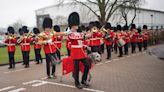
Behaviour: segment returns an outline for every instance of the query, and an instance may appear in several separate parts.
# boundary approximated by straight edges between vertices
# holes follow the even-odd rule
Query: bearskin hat
[[[81,27],[80,26],[77,30],[77,32],[82,32],[83,31]]]
[[[99,21],[95,21],[95,26],[100,29],[101,27],[100,22]]]
[[[52,20],[52,19],[48,17],[46,17],[45,19],[44,17],[43,24],[42,25],[43,29],[48,28],[52,28],[52,23],[53,25]]]
[[[129,30],[129,28],[126,24],[124,27],[123,25],[123,31],[125,31]]]
[[[131,24],[131,30],[134,29],[136,29],[136,25],[135,24]]]
[[[147,25],[143,25],[143,29],[147,29]]]
[[[20,35],[23,35],[24,33],[22,29],[20,27],[19,30],[18,30]]]
[[[68,25],[71,29],[72,26],[78,26],[80,24],[80,20],[79,15],[77,12],[73,12],[69,15],[68,20]]]
[[[60,27],[57,25],[56,25],[53,27],[54,31],[59,32],[60,32]]]
[[[14,28],[10,26],[9,26],[7,30],[8,32],[9,33],[14,34],[15,32]]]
[[[113,27],[110,28],[115,32],[117,32],[117,27],[113,26]]]
[[[33,33],[35,34],[39,34],[40,32],[38,28],[33,28]]]
[[[111,29],[111,25],[109,22],[107,24],[106,22],[105,29]]]
[[[142,31],[140,27],[137,29],[139,34],[140,32],[141,34],[141,30]]]
[[[120,31],[122,30],[121,25],[117,25],[117,30]]]
[[[22,30],[24,33],[28,33],[29,31],[27,28],[27,26],[23,26],[22,29]]]

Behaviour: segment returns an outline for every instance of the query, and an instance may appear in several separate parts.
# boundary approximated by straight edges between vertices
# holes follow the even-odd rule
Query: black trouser
[[[56,52],[56,53],[60,61],[61,57],[61,54],[59,50],[60,50],[60,47],[58,51],[58,48]]]
[[[112,46],[110,45],[106,45],[107,53],[107,58],[111,58],[111,50]]]
[[[148,41],[146,40],[144,40],[143,43],[144,50],[147,50]]]
[[[101,53],[104,53],[104,44],[101,44]]]
[[[133,53],[137,52],[136,51],[136,42],[131,42],[132,52]]]
[[[128,47],[129,43],[126,43],[124,46],[124,51],[125,55],[128,55]]]
[[[52,62],[51,59],[52,61],[51,56],[56,57],[55,54],[57,53],[51,53],[53,54],[48,54],[44,55],[46,56],[46,64],[47,76],[50,76],[50,62],[52,65],[52,75],[55,74],[56,69],[56,65],[51,63]]]
[[[122,56],[123,55],[123,51],[122,47],[119,47],[119,56]]]
[[[29,65],[29,52],[31,51],[24,51],[22,52],[23,54],[23,61],[25,62],[22,62],[26,65]]]
[[[41,49],[35,49],[35,59],[37,62],[38,64],[41,59],[41,63],[42,61],[42,57],[40,53],[41,51]]]
[[[74,60],[74,73],[75,85],[79,85],[80,84],[79,79],[79,66],[80,62],[82,62],[84,66],[84,72],[82,76],[82,80],[81,83],[85,83],[83,82],[87,81],[87,78],[89,70],[89,61],[88,63],[87,59],[81,59],[79,60]]]
[[[67,51],[69,57],[70,55],[70,51],[67,47]]]
[[[97,53],[101,54],[101,50],[100,46],[91,46],[91,51],[94,52],[99,52]]]
[[[142,42],[138,42],[138,46],[140,53],[142,50]]]
[[[115,41],[114,48],[116,54],[117,52],[117,45]]]
[[[25,54],[24,56],[24,51],[22,51],[23,63],[24,65],[25,63],[24,58]]]
[[[9,58],[9,67],[11,68],[15,66],[15,61],[14,56],[15,52],[8,52]]]

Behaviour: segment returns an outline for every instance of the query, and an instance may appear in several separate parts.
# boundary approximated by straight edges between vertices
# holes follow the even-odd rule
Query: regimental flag
[[[62,61],[62,75],[65,75],[70,73],[74,71],[74,66],[73,59],[70,57],[65,57],[67,58],[63,58]],[[79,67],[80,65],[80,70],[83,74],[84,71],[84,67],[82,62],[81,61]],[[89,64],[90,68],[90,70],[93,66],[91,62],[92,61],[88,59]]]

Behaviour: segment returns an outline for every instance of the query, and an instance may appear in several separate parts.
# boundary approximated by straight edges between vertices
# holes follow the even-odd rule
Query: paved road
[[[156,47],[151,50],[151,54],[152,54],[158,57],[159,58],[164,60],[164,45],[160,45]]]
[[[8,70],[7,67],[9,66],[4,66],[0,67],[0,92],[164,92],[164,62],[161,60],[148,54],[147,51],[142,52],[138,52],[135,54],[131,54],[122,58],[118,58],[116,54],[112,53],[113,57],[111,61],[106,61],[105,59],[100,63],[94,66],[94,67],[91,72],[93,77],[91,83],[90,82],[91,86],[92,87],[81,90],[75,88],[74,85],[73,79],[71,78],[71,74],[62,77],[63,82],[60,82],[61,66],[62,65],[57,65],[57,79],[46,79],[46,72],[45,61],[43,64],[37,65],[31,62],[30,64],[30,68],[25,70],[21,64],[17,64],[16,69],[12,70]],[[153,46],[148,49],[152,49],[156,47],[157,46]],[[103,58],[105,58],[105,54],[104,53]]]

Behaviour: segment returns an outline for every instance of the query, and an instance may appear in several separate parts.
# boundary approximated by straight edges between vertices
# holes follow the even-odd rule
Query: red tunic
[[[67,47],[70,51],[71,47],[71,43],[69,38],[66,38],[66,49]]]
[[[144,35],[140,34],[138,36],[137,42],[143,42],[143,36]]]
[[[131,42],[130,41],[130,33],[128,32],[127,31],[124,35],[124,36],[123,40],[127,43]]]
[[[55,36],[51,36],[52,42],[50,43],[44,44],[44,50],[45,54],[51,54],[56,52],[56,48],[53,42],[56,40]],[[47,31],[46,33],[45,31],[45,35],[48,35],[49,36]],[[47,39],[42,39],[45,40]]]
[[[83,59],[87,57],[87,55],[84,49],[83,40],[83,34],[75,32],[72,33],[68,36],[70,40],[71,44],[71,57],[75,60]]]
[[[135,32],[133,35],[132,33],[131,42],[137,42],[138,32]]]
[[[101,44],[101,39],[103,35],[101,32],[95,32],[92,34],[92,38],[91,36],[89,44],[91,46],[100,46]]]
[[[114,32],[110,31],[110,39],[111,39],[113,40],[109,41],[105,39],[104,38],[104,43],[107,45],[112,45],[113,41]]]
[[[148,32],[143,32],[143,39],[144,41],[149,39],[149,36]]]
[[[33,41],[35,41],[34,45],[34,49],[41,49],[42,47],[42,45],[40,44],[35,43],[38,42],[38,39],[33,39]]]
[[[16,45],[16,38],[11,38],[13,39],[6,39],[5,42],[6,43],[8,44],[8,52],[15,52],[16,48],[15,43]]]
[[[55,39],[54,43],[59,49],[62,47],[62,41],[63,37],[61,36],[57,36],[56,41]]]
[[[20,47],[21,45],[21,50],[24,51],[30,51],[30,47],[31,37],[27,38],[25,37],[21,42]]]

